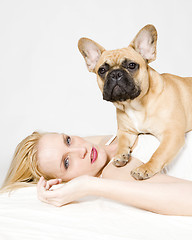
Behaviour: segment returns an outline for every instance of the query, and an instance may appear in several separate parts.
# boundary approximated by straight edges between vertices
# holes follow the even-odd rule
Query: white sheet
[[[192,130],[185,135],[185,144],[171,163],[169,163],[162,172],[163,172],[171,176],[181,178],[192,181]],[[154,136],[150,135],[141,135],[140,134],[138,143],[132,154],[132,156],[133,156],[141,160],[142,162],[146,163],[150,158],[160,144],[158,140]]]
[[[54,239],[77,240],[126,240],[124,239],[137,240],[143,239],[152,240],[171,240],[192,239],[192,217],[187,217],[165,216],[152,213],[131,207],[102,198],[88,198],[83,200],[79,203],[71,204],[59,208],[40,202],[37,198],[36,191],[36,187],[32,187],[17,190],[9,196],[6,194],[0,194],[0,240],[9,240],[13,239],[26,240],[43,239],[50,240]],[[175,170],[179,175],[181,164],[183,168],[188,170],[181,174],[191,174],[192,162],[190,143],[192,146],[192,132],[187,137],[186,147],[179,154],[179,160],[174,161]],[[146,138],[140,137],[140,142],[134,153],[138,157],[145,161],[158,145],[157,139],[149,136]]]
[[[101,198],[94,198],[81,201],[80,203],[70,204],[63,207],[59,208],[40,202],[36,196],[36,187],[31,187],[15,191],[9,198],[6,193],[0,196],[0,239],[21,239],[25,240],[44,239],[50,240],[55,239],[84,240],[88,239],[97,240],[111,240],[115,239],[122,240],[128,239],[135,240],[146,239],[150,240],[159,239],[163,240],[184,239],[192,239],[192,217],[185,217],[165,216],[152,213],[137,209]]]

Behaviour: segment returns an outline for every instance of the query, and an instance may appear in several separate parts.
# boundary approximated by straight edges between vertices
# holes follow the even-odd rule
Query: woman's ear
[[[103,51],[105,51],[105,49],[101,46],[95,42],[90,39],[86,38],[81,38],[78,43],[78,46],[79,50],[83,56],[87,65],[88,70],[91,72],[95,72],[95,68],[98,61]]]

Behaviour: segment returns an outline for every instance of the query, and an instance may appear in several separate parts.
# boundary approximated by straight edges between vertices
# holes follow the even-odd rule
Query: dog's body
[[[156,44],[157,36],[156,29],[151,25],[147,25],[140,31],[130,45],[126,48],[116,50],[108,51],[96,43],[91,40],[83,38],[79,40],[79,48],[85,59],[89,70],[95,72],[97,76],[98,85],[103,93],[103,99],[113,102],[117,109],[118,135],[119,144],[117,154],[114,159],[115,166],[123,166],[128,162],[129,156],[132,147],[139,133],[149,133],[155,136],[160,140],[160,144],[158,148],[152,156],[149,162],[132,171],[132,176],[137,179],[146,179],[158,172],[174,158],[183,145],[185,140],[185,132],[192,130],[192,78],[183,78],[169,74],[160,74],[147,65],[156,58]]]

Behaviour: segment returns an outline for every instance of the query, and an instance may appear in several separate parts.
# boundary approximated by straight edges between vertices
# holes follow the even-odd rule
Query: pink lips
[[[93,147],[91,151],[90,157],[91,161],[91,165],[92,164],[96,161],[98,153],[97,152],[96,148]]]

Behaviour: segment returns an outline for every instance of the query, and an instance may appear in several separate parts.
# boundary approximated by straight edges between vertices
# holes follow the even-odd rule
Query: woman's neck
[[[117,141],[112,142],[110,145],[106,145],[102,147],[105,149],[105,150],[107,154],[107,161],[103,167],[101,170],[100,168],[100,170],[96,176],[96,177],[100,177],[104,168],[106,167],[111,160],[115,155],[117,151]]]
[[[107,163],[114,157],[117,151],[117,142],[116,141],[107,146],[104,146],[104,148],[107,154],[107,159],[108,159]]]

